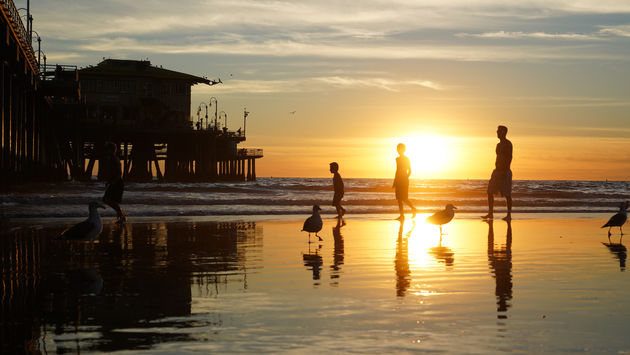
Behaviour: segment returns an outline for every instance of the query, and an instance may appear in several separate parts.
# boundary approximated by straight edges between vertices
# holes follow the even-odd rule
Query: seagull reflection
[[[625,271],[627,254],[627,250],[625,246],[621,243],[621,239],[619,243],[603,243],[605,242],[601,243],[606,246],[613,255],[619,260],[620,270],[621,271]]]
[[[311,243],[309,243],[309,248],[308,253],[303,253],[303,259],[304,265],[308,270],[312,270],[312,276],[313,280],[319,280],[321,276],[321,271],[323,263],[322,256],[317,253],[322,249],[322,244],[315,248],[314,252],[311,252]]]
[[[399,226],[397,242],[395,260],[394,260],[396,276],[396,293],[398,297],[404,297],[411,283],[410,270],[408,252],[408,239],[415,227],[415,221],[411,222],[413,223],[411,228],[403,237],[404,220],[401,220]]]
[[[341,227],[345,226],[345,221],[338,217],[336,226],[332,228],[332,232],[334,240],[333,263],[330,267],[331,271],[330,279],[336,279],[340,278],[341,270],[340,266],[344,264],[344,240],[341,234]]]
[[[511,307],[512,293],[512,289],[513,285],[511,272],[512,268],[512,256],[511,252],[512,240],[512,234],[511,221],[507,221],[506,243],[502,245],[496,245],[494,239],[493,220],[488,220],[488,249],[487,251],[490,270],[496,281],[495,295],[497,300],[497,310],[499,313],[496,318],[503,319],[508,318],[504,313]]]
[[[440,236],[439,246],[430,248],[428,252],[430,254],[439,261],[443,262],[447,266],[453,266],[454,262],[454,253],[452,249],[448,247],[441,246],[442,240],[442,236]]]
[[[76,292],[81,295],[98,295],[101,291],[103,287],[103,279],[95,269],[74,269],[66,272],[65,276],[68,282],[68,288]]]

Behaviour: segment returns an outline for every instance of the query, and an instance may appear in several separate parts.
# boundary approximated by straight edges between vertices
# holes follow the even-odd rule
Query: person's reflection
[[[512,239],[512,234],[511,221],[506,221],[507,227],[506,241],[504,245],[496,245],[494,239],[493,220],[487,221],[489,227],[488,232],[488,258],[490,270],[493,274],[496,281],[495,293],[497,301],[497,311],[500,313],[496,316],[501,319],[507,318],[506,311],[511,307],[512,293],[512,287],[513,287],[511,271],[512,267],[512,257],[511,253]]]
[[[321,276],[321,271],[323,263],[322,256],[318,254],[318,253],[322,246],[320,245],[316,248],[315,248],[314,252],[311,252],[311,243],[309,243],[309,249],[308,253],[303,254],[303,259],[304,265],[308,270],[312,270],[312,276],[313,280],[319,280]]]
[[[341,268],[340,266],[344,264],[344,242],[343,237],[341,234],[341,229],[345,224],[342,218],[338,218],[336,226],[332,228],[332,232],[334,239],[333,264],[330,266],[331,272],[330,279],[339,279],[341,272]],[[336,285],[337,283],[333,283]]]
[[[399,225],[398,236],[396,244],[395,266],[396,278],[396,293],[398,297],[404,297],[411,283],[410,271],[408,253],[408,239],[412,232],[416,222],[414,221],[411,229],[403,236],[404,220],[401,220]]]
[[[452,249],[448,247],[441,246],[442,240],[442,236],[440,236],[439,246],[430,248],[428,252],[437,260],[442,262],[449,267],[453,266],[454,262],[454,253]]]
[[[620,270],[621,271],[625,271],[627,254],[627,250],[625,246],[621,243],[621,239],[619,243],[612,243],[614,242],[606,243],[601,243],[606,246],[613,255],[619,260]]]

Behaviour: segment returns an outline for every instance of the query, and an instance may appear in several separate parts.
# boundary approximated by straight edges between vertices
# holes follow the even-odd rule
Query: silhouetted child
[[[330,165],[330,172],[334,174],[333,179],[334,195],[333,199],[332,204],[336,209],[338,217],[342,217],[346,211],[341,205],[341,201],[344,195],[344,186],[342,178],[338,172],[339,168],[338,163],[332,162]]]
[[[101,162],[100,168],[102,168],[104,172],[103,176],[106,181],[106,190],[103,197],[103,202],[113,208],[117,214],[117,218],[116,222],[121,223],[126,221],[126,216],[123,210],[120,206],[124,189],[124,183],[122,179],[122,174],[121,163],[117,155],[117,145],[111,142],[107,142],[105,145],[105,155]]]
[[[407,204],[412,210],[412,219],[416,214],[416,209],[409,200],[408,196],[409,178],[411,171],[410,159],[404,155],[406,148],[402,142],[397,145],[397,151],[400,155],[396,159],[397,169],[396,171],[393,185],[398,203],[400,215],[397,219],[402,221],[404,218],[403,202]]]

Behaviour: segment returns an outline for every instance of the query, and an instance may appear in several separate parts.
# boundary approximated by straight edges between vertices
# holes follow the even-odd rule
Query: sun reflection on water
[[[441,250],[451,250],[448,246],[450,242],[445,238],[441,237],[437,227],[427,222],[426,219],[430,214],[418,214],[415,219],[406,222],[403,228],[404,234],[407,238],[409,263],[411,268],[416,270],[438,267],[442,254]],[[447,264],[452,264],[452,262],[447,262]]]

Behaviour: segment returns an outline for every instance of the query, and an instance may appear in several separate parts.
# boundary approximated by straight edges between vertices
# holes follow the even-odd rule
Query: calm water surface
[[[590,218],[525,215],[509,224],[501,220],[490,224],[462,215],[444,227],[447,234],[440,238],[438,228],[424,223],[424,215],[403,224],[377,216],[346,220],[345,226],[326,219],[321,234],[325,241],[308,244],[307,234],[301,231],[302,220],[259,220],[255,222],[215,222],[184,218],[131,223],[122,227],[107,224],[95,244],[51,241],[57,233],[76,221],[27,222],[6,226],[2,233],[1,341],[3,353],[28,351],[45,353],[132,352],[146,350],[152,353],[210,352],[223,353],[267,352],[296,353],[312,352],[409,353],[417,351],[451,353],[555,352],[630,353],[627,331],[630,318],[630,276],[625,269],[626,249],[614,235],[609,243],[605,231],[598,228],[607,215]]]

